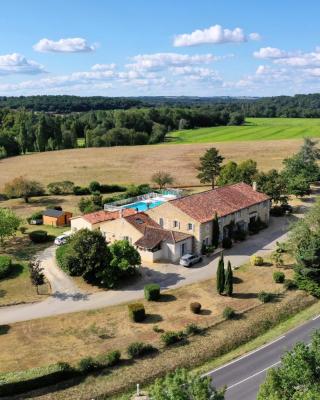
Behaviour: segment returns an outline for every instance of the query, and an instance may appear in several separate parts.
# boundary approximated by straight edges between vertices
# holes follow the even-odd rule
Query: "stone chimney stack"
[[[256,191],[257,191],[257,183],[255,182],[253,182],[252,185],[253,190]]]

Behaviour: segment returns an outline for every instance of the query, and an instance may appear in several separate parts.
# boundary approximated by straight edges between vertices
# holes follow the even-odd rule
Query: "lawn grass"
[[[294,118],[246,118],[246,123],[241,126],[223,126],[177,131],[168,134],[168,140],[172,143],[203,143],[218,142],[241,141],[279,140],[284,139],[299,139],[307,136],[312,137],[320,137],[320,119]]]

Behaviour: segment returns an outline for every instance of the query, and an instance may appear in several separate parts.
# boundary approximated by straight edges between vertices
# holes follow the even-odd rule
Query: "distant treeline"
[[[214,111],[239,112],[248,117],[302,117],[311,118],[320,117],[320,94],[309,94],[305,95],[285,96],[256,98],[258,97],[212,97],[172,96],[118,97],[107,97],[97,96],[91,97],[69,96],[65,95],[7,97],[0,97],[0,108],[18,109],[23,108],[30,111],[60,114],[66,114],[74,112],[84,112],[94,110],[114,110],[118,109],[123,110],[134,108],[171,107],[178,108],[198,108],[209,107]]]
[[[230,112],[224,109],[218,110],[211,107],[189,108],[165,107],[151,107],[149,108],[133,108],[126,110],[103,110],[61,115],[46,113],[38,113],[22,110],[0,109],[0,158],[17,155],[28,152],[40,152],[54,150],[77,148],[80,142],[81,146],[90,147],[154,144],[164,141],[166,134],[172,130],[225,125],[241,125],[244,121],[244,116],[238,112]]]

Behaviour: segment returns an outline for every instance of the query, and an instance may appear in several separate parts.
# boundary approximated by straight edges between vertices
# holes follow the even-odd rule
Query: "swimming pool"
[[[164,203],[165,201],[160,200],[157,200],[149,202],[143,201],[142,201],[129,204],[125,206],[122,207],[125,208],[131,208],[136,210],[139,211],[139,212],[148,210],[148,209],[156,207]]]

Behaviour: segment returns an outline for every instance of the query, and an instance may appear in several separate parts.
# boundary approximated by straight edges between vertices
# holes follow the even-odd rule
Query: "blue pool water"
[[[164,203],[164,201],[157,200],[159,201],[153,201],[152,203],[148,203],[144,202],[143,201],[134,203],[124,206],[124,208],[130,208],[137,209],[139,212],[148,210],[149,208],[153,208],[158,206]]]

